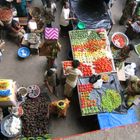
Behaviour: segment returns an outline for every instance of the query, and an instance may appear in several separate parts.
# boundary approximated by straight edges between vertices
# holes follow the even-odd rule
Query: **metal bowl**
[[[128,38],[124,33],[120,32],[116,32],[112,35],[111,40],[114,46],[116,46],[118,48],[123,48],[124,46],[129,44],[129,39]],[[114,41],[114,37],[116,36],[119,35],[124,41],[124,45],[122,46],[118,45],[120,44],[119,41],[119,40]]]

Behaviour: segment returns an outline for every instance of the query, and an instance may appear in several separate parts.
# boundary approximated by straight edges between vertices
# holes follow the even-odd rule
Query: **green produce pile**
[[[115,90],[111,89],[107,89],[103,95],[102,94],[102,99],[101,106],[103,109],[103,111],[111,112],[115,109],[119,107],[121,104],[121,97],[119,93]]]
[[[139,44],[136,48],[137,51],[140,56],[140,46]]]
[[[72,45],[79,45],[87,42],[88,40],[93,39],[99,40],[102,38],[100,36],[96,31],[92,30],[73,30],[75,31],[70,31],[69,33],[71,40]]]
[[[82,38],[84,39],[72,39],[71,44],[72,45],[77,45],[86,43],[88,40],[87,38]]]
[[[80,39],[87,38],[88,34],[88,33],[83,30],[75,30],[70,32],[69,31],[70,38],[73,39]]]
[[[92,106],[90,107],[82,108],[82,114],[85,115],[89,115],[94,113],[98,113],[99,111],[98,107],[96,106]]]

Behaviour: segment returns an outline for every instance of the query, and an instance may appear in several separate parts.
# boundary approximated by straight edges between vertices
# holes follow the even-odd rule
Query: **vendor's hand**
[[[36,33],[38,33],[38,30],[36,29],[33,31]]]
[[[73,18],[73,20],[77,20],[77,18]]]
[[[132,19],[128,19],[127,24],[132,24]]]

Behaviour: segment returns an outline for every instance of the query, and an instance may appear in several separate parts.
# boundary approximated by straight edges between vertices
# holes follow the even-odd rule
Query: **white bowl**
[[[28,93],[27,90],[27,88],[25,87],[21,87],[17,89],[17,94],[23,96],[21,97],[26,97]]]
[[[118,48],[123,48],[125,46],[121,47],[117,44],[119,42],[114,42],[113,39],[115,36],[116,35],[120,35],[124,38],[125,42],[125,45],[128,45],[129,43],[129,39],[128,38],[124,33],[120,32],[116,32],[112,35],[111,39],[112,43]]]

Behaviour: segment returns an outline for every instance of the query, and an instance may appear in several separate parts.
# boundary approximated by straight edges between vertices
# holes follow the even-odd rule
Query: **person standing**
[[[54,68],[51,68],[45,72],[44,77],[45,75],[45,81],[44,79],[45,84],[50,92],[51,93],[57,96],[56,85],[57,87],[57,69],[53,67]]]
[[[123,13],[120,19],[119,24],[122,25],[126,24],[128,21],[128,20],[132,19],[132,17],[134,14],[137,6],[137,2],[134,0],[127,0],[126,3],[125,7],[124,8]]]
[[[54,41],[47,41],[47,46],[49,50],[50,48],[50,53],[46,56],[47,58],[47,62],[48,68],[50,68],[54,66],[55,60],[57,57],[58,52],[61,50],[61,46],[59,42],[57,41],[52,42]]]
[[[129,23],[125,33],[130,40],[137,39],[138,38],[139,40],[140,36],[140,21],[136,21],[132,23],[131,22]]]
[[[77,18],[70,17],[70,12],[69,3],[68,2],[64,2],[64,3],[60,17],[60,24],[61,32],[62,36],[67,36],[68,32],[71,28],[70,20],[74,20]]]
[[[55,16],[50,12],[52,11],[44,11],[44,15],[46,27],[52,27],[52,22],[56,21],[55,20]]]
[[[56,10],[56,3],[55,2],[57,1],[53,0],[41,0],[44,7],[44,10],[48,11],[52,11],[51,12],[53,16]]]
[[[66,78],[66,82],[64,88],[64,95],[68,97],[71,97],[72,96],[72,92],[73,88],[75,88],[77,83],[78,77],[78,76],[82,76],[83,74],[82,73],[78,68],[78,67],[80,64],[81,63],[77,60],[73,60],[72,65],[72,67],[67,67],[66,70],[66,76],[67,74]]]
[[[54,67],[55,63],[54,65],[55,62],[56,57],[57,58],[58,53],[61,49],[61,45],[60,44],[57,40],[52,40],[54,39],[50,40],[52,39],[48,40],[46,40],[40,45],[39,50],[39,55],[42,56],[46,56],[47,60],[47,69],[51,69],[49,68]]]
[[[17,11],[17,16],[19,17],[23,17],[27,16],[27,4],[26,0],[13,0],[13,4]]]

